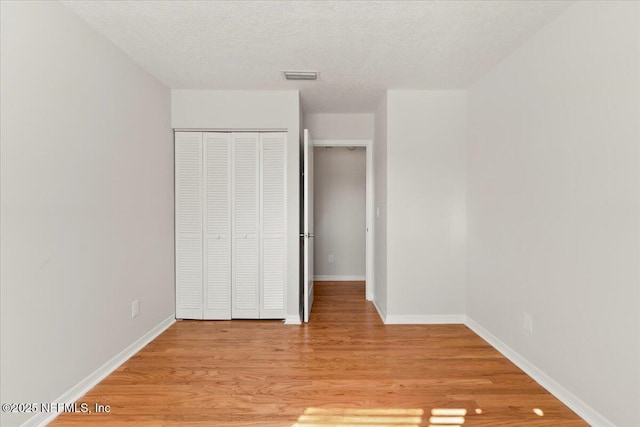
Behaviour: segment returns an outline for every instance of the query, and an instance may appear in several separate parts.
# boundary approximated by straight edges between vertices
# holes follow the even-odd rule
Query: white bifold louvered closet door
[[[231,318],[231,231],[231,205],[230,201],[231,189],[231,145],[231,137],[229,133],[203,133],[203,190],[204,198],[203,233],[204,241],[203,248],[204,252],[203,257],[204,263],[203,315],[203,319],[227,319]]]
[[[175,132],[176,239],[176,317],[188,319],[284,318],[285,281],[286,133],[280,132],[265,133]]]
[[[259,318],[259,312],[259,250],[258,232],[259,224],[259,172],[258,168],[259,148],[259,133],[233,133],[233,162],[234,168],[233,191],[233,241],[234,245],[233,254],[233,282],[232,317],[237,318]]]

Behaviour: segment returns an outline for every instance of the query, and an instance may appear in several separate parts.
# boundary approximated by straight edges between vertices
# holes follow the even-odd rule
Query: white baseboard
[[[388,314],[380,307],[374,298],[373,303],[383,323],[391,325],[392,324],[465,324],[466,315],[400,315]]]
[[[366,281],[366,276],[364,275],[314,275],[314,281]]]
[[[299,325],[302,323],[299,315],[287,315],[284,321],[285,324],[288,325]]]
[[[530,362],[472,319],[466,316],[465,325],[496,349],[544,388],[557,398],[593,427],[615,427],[617,426],[554,380],[545,373]]]
[[[385,320],[385,324],[464,324],[465,320],[465,315],[396,315],[388,314]]]
[[[54,403],[69,404],[75,402],[101,381],[134,355],[163,332],[176,322],[175,314],[163,321],[122,351],[59,397],[53,401]],[[39,413],[25,422],[21,427],[26,427],[45,426],[58,416],[60,412]]]
[[[383,323],[386,323],[386,311],[382,309],[383,308],[379,306],[375,298],[372,301]]]

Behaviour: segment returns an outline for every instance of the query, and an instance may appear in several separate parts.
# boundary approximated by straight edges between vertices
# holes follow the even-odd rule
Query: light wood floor
[[[456,423],[466,426],[587,426],[581,419],[465,326],[459,325],[383,325],[371,303],[365,302],[363,282],[317,282],[316,298],[310,324],[301,326],[284,325],[279,321],[182,321],[175,324],[78,401],[111,405],[109,414],[64,413],[54,421],[53,426],[120,425],[160,426],[167,425],[194,426],[294,426],[318,427],[322,425],[393,426],[455,426],[454,411],[435,419],[432,410],[453,409],[466,411]],[[534,413],[536,408],[543,411],[543,417]]]

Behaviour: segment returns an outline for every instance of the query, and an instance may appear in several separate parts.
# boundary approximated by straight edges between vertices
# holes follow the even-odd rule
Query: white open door
[[[304,287],[303,291],[304,295],[304,322],[308,322],[313,303],[314,291],[314,250],[314,226],[313,215],[314,211],[313,200],[313,148],[308,130],[304,129],[304,150],[303,173],[303,224],[303,251]]]

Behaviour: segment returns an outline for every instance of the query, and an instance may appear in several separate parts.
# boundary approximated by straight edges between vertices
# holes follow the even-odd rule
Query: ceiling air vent
[[[282,71],[283,76],[287,80],[317,80],[319,74],[315,71]]]

